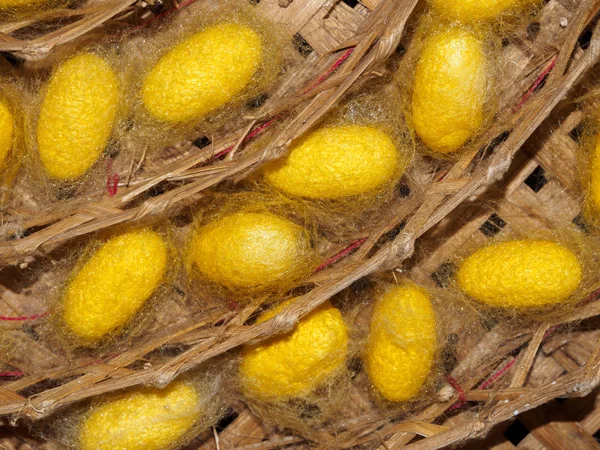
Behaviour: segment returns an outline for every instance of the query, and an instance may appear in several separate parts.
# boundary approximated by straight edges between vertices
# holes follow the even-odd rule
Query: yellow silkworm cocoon
[[[306,137],[297,145],[292,148],[288,157],[283,163],[277,163],[265,174],[267,181],[283,192],[296,196],[317,199],[332,199],[363,194],[380,187],[391,180],[397,169],[400,156],[392,139],[384,132],[374,127],[359,125],[346,125],[319,129]],[[409,161],[402,161],[404,168]]]
[[[189,263],[208,279],[220,285],[230,288],[242,288],[265,287],[291,276],[304,269],[310,257],[310,240],[307,231],[286,219],[270,213],[256,213],[242,212],[220,218],[198,229],[192,238],[189,249]]]
[[[327,302],[302,318],[290,333],[272,338],[253,346],[245,348],[239,370],[240,382],[245,393],[250,397],[265,401],[279,401],[306,395],[330,379],[343,365],[346,357],[348,342],[347,328],[339,310]],[[277,307],[262,314],[256,323],[262,323],[273,317],[294,300],[290,300]]]
[[[430,0],[436,13],[449,20],[455,20],[463,22],[470,22],[495,19],[500,15],[505,12],[526,6],[538,1],[536,0]]]
[[[407,283],[401,286],[391,288],[376,303],[371,323],[365,359],[366,370],[374,387],[385,399],[395,402],[409,400],[418,394],[429,375],[434,362],[437,345],[436,317],[427,292],[412,283]]]
[[[244,90],[261,64],[263,57],[262,39],[255,31],[244,25],[233,23],[222,23],[207,28],[180,43],[162,57],[145,78],[142,88],[142,100],[145,107],[154,118],[166,122],[176,123],[200,118],[229,102]]]
[[[591,152],[591,156],[589,164],[590,166],[590,182],[588,198],[592,211],[592,215],[596,220],[600,215],[600,137],[597,137],[593,151]]]
[[[473,136],[483,123],[488,81],[486,56],[481,40],[468,30],[454,27],[442,32],[436,33],[426,39],[422,53],[416,67],[412,104],[412,118],[414,127],[419,137],[431,150],[441,153],[454,152]]]
[[[476,251],[463,261],[457,273],[457,281],[460,288],[467,295],[481,302],[495,307],[514,308],[541,307],[555,304],[568,299],[578,287],[582,279],[582,267],[576,255],[569,249],[557,243],[545,240],[525,239],[492,244]]]
[[[0,9],[19,8],[41,4],[46,2],[43,0],[0,0]]]
[[[139,388],[131,392],[123,394],[112,400],[91,409],[83,420],[79,432],[79,442],[81,450],[167,450],[176,447],[184,436],[203,415],[203,409],[198,391],[189,383],[175,381],[164,389],[152,388]]]
[[[61,64],[52,75],[47,86],[47,90],[40,109],[37,126],[37,146],[42,164],[48,174],[53,178],[66,181],[75,179],[85,174],[97,160],[106,148],[114,125],[120,93],[117,76],[107,61],[98,55],[87,53],[81,53]]]
[[[124,327],[151,296],[161,283],[166,270],[167,258],[167,246],[160,234],[148,229],[143,229],[122,234],[111,239],[95,252],[73,278],[66,289],[62,305],[62,319],[69,332],[87,344],[91,344]]]
[[[4,102],[0,101],[0,169],[4,167],[5,162],[13,146],[14,122],[14,118],[12,113],[9,108]]]

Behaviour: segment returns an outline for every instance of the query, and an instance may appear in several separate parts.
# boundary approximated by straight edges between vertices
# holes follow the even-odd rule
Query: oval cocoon
[[[387,134],[374,127],[358,125],[348,125],[320,129],[310,134],[292,149],[286,160],[266,173],[266,179],[278,189],[286,193],[300,197],[330,199],[362,194],[380,187],[390,180],[397,170],[399,156],[395,144]]]
[[[174,448],[192,427],[203,415],[198,392],[192,385],[184,382],[174,382],[164,389],[150,388],[140,388],[121,395],[114,399],[91,409],[83,420],[79,433],[80,449],[85,450],[166,450]]]
[[[61,180],[70,180],[80,177],[88,171],[106,148],[114,125],[119,97],[119,87],[117,77],[110,65],[102,57],[89,53],[82,53],[71,58],[59,66],[50,79],[45,96],[41,105],[37,126],[37,145],[42,164],[48,174],[53,178]]]
[[[240,381],[246,395],[261,400],[283,400],[306,395],[321,385],[341,368],[345,361],[348,343],[348,333],[345,323],[339,310],[326,302],[299,321],[292,332],[281,336],[277,336],[253,346],[245,348],[239,369]],[[259,316],[257,323],[261,323],[273,317],[292,302],[289,301]]]
[[[0,170],[4,167],[5,162],[13,146],[14,124],[14,118],[12,113],[8,107],[4,102],[0,101]]]
[[[472,137],[482,124],[488,83],[486,59],[482,43],[472,32],[455,27],[432,35],[426,39],[422,53],[416,67],[412,104],[412,118],[416,133],[431,150],[441,153],[455,152],[468,140]]]
[[[457,20],[465,23],[474,21],[494,19],[504,12],[531,4],[538,0],[430,0],[435,11],[444,18],[451,20]]]
[[[377,301],[372,318],[365,359],[367,373],[374,387],[385,399],[396,402],[408,400],[418,394],[429,375],[434,361],[437,345],[436,317],[427,292],[412,283],[392,288]]]
[[[167,246],[160,234],[148,229],[143,229],[122,234],[107,241],[82,267],[67,287],[63,302],[62,319],[71,334],[87,343],[92,343],[125,326],[140,309],[160,284],[166,271],[167,255]]]
[[[592,219],[597,221],[600,214],[600,138],[596,137],[595,146],[591,153],[591,157],[589,162],[590,180],[589,192],[587,200],[591,207],[592,211],[591,210]]]
[[[189,251],[189,262],[198,269],[200,273],[215,283],[231,288],[248,288],[270,285],[305,269],[310,257],[310,242],[308,233],[301,227],[286,219],[270,213],[247,213],[243,212],[230,215],[216,220],[200,228],[191,239]]]
[[[229,102],[245,88],[262,62],[263,54],[261,37],[249,27],[234,23],[223,23],[209,27],[180,43],[162,57],[146,77],[142,87],[142,101],[147,110],[154,118],[166,122],[181,122],[201,118],[210,112]]]
[[[460,288],[467,295],[479,301],[496,307],[515,308],[540,307],[554,304],[566,300],[578,287],[582,278],[582,267],[576,255],[566,247],[551,241],[528,239],[492,244],[477,251],[463,261],[457,273],[457,281]]]

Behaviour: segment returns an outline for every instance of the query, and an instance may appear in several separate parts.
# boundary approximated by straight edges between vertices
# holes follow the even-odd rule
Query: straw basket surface
[[[235,117],[222,133],[175,144],[159,156],[147,157],[141,149],[130,163],[115,169],[121,176],[117,190],[39,211],[37,205],[18,200],[2,217],[0,260],[4,267],[0,298],[0,324],[29,351],[0,368],[6,375],[0,383],[0,425],[0,449],[50,448],[27,435],[23,428],[7,426],[45,417],[62,406],[134,385],[165,385],[178,375],[243,344],[289,330],[298,319],[356,281],[376,272],[398,268],[417,251],[418,257],[410,269],[411,278],[442,297],[454,268],[451,259],[460,247],[515,230],[533,230],[582,226],[577,168],[582,113],[575,99],[585,95],[600,57],[599,0],[549,0],[531,23],[523,22],[503,43],[500,60],[503,75],[497,93],[499,111],[493,123],[455,161],[445,160],[406,177],[404,196],[384,211],[368,232],[358,230],[344,242],[330,242],[321,252],[326,267],[303,283],[305,293],[275,321],[245,326],[253,307],[232,310],[223,304],[199,311],[174,295],[143,337],[136,339],[128,351],[115,355],[107,348],[100,362],[84,357],[74,363],[48,348],[35,331],[46,315],[39,297],[52,283],[51,272],[29,281],[22,273],[25,269],[53,266],[52,255],[64,245],[120,224],[175,217],[223,180],[240,180],[268,161],[285,154],[286,145],[325,115],[350,90],[387,74],[385,60],[398,54],[424,7],[418,0],[262,0],[254,2],[256,10],[284,26],[304,58],[294,72],[287,74],[269,98],[248,117]],[[600,410],[595,401],[600,380],[599,306],[593,289],[580,307],[533,329],[503,324],[482,324],[465,337],[457,329],[455,360],[433,402],[410,417],[384,418],[371,414],[357,391],[356,414],[351,423],[335,424],[322,432],[325,447],[430,450],[457,444],[478,448],[577,449],[600,448],[593,435],[600,429]],[[86,2],[72,9],[50,12],[0,26],[0,51],[11,53],[10,59],[42,60],[62,46],[101,34],[125,32],[198,5],[115,0]],[[230,449],[309,448],[314,445],[301,436],[265,426],[242,402],[234,404],[216,429],[199,436],[186,449]],[[262,132],[269,138],[260,148],[245,145]],[[159,358],[155,350],[167,347],[179,349]],[[469,441],[486,435],[485,441]]]

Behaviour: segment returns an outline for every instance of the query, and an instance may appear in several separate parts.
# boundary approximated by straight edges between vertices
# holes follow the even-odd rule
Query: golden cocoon
[[[546,240],[524,239],[491,244],[478,250],[466,258],[460,266],[456,277],[459,287],[466,295],[491,306],[505,308],[525,308],[549,306],[567,300],[579,286],[582,279],[582,266],[576,255],[571,250],[560,244]]]
[[[393,140],[383,131],[375,127],[360,125],[346,125],[318,129],[292,148],[286,160],[281,163],[276,163],[265,174],[266,180],[278,189],[290,195],[315,199],[332,199],[363,194],[381,187],[390,181],[397,172],[399,162],[403,169],[408,163],[407,156],[400,155]]]
[[[160,285],[166,272],[167,256],[167,246],[161,235],[149,229],[143,229],[125,233],[112,238],[99,248],[76,273],[66,288],[62,304],[62,320],[69,333],[84,344],[93,344],[110,334],[123,328],[142,307]]]
[[[188,264],[206,278],[215,283],[228,288],[246,288],[267,287],[288,277],[293,277],[306,270],[311,260],[311,248],[309,234],[305,229],[284,218],[271,213],[240,212],[217,219],[199,228],[192,237],[188,251]]]
[[[118,79],[110,64],[103,57],[90,53],[80,53],[64,62],[55,70],[50,79],[41,105],[37,122],[36,140],[40,159],[47,174],[54,179],[66,181],[78,178],[85,174],[98,159],[107,146],[115,121],[120,94]]]
[[[203,416],[203,407],[199,393],[191,383],[175,381],[164,389],[152,388],[137,388],[91,409],[85,416],[80,426],[78,434],[79,448],[83,450],[168,450],[176,447],[190,430]]]
[[[586,202],[586,213],[592,221],[597,222],[600,217],[600,136],[595,138],[594,146],[590,153],[590,157],[586,160],[587,165],[586,170],[589,174],[589,184]]]
[[[412,121],[416,132],[425,145],[435,152],[448,153],[456,151],[475,134],[484,121],[484,110],[488,86],[488,66],[483,43],[480,38],[468,30],[457,27],[452,27],[443,31],[432,34],[426,38],[422,52],[416,66],[412,100]]]
[[[376,303],[372,318],[366,351],[365,362],[366,371],[376,391],[387,400],[395,402],[409,400],[418,394],[429,375],[434,362],[437,345],[436,317],[427,292],[411,283],[390,288]]]
[[[520,8],[537,2],[537,0],[430,0],[431,3],[436,13],[448,20],[455,20],[463,22],[481,21],[494,19],[501,15],[502,13]]]
[[[261,64],[263,57],[262,41],[258,33],[247,26],[235,23],[221,23],[209,27],[193,35],[176,46],[163,56],[147,75],[143,83],[141,95],[143,104],[148,112],[156,119],[165,122],[178,123],[201,118],[230,101],[244,90]]]
[[[306,395],[326,382],[344,365],[348,344],[348,332],[340,311],[327,302],[302,318],[290,333],[272,338],[253,346],[244,348],[239,370],[240,383],[245,394],[252,398],[265,401],[279,401]],[[288,301],[277,307],[262,314],[256,322],[261,323],[269,320],[292,302]]]
[[[13,147],[14,142],[13,138],[14,134],[15,120],[13,114],[8,106],[4,101],[0,100],[0,170],[4,168],[7,159]]]

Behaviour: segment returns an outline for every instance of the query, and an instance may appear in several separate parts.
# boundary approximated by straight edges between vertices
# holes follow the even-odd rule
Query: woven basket
[[[227,179],[240,180],[267,161],[283,155],[288,142],[309,128],[350,90],[386,73],[382,62],[395,53],[409,27],[423,11],[417,0],[324,1],[320,0],[261,0],[255,8],[284,26],[305,58],[252,117],[236,118],[228,129],[216,136],[180,143],[142,164],[137,159],[128,167],[116,168],[121,178],[117,191],[99,193],[90,200],[62,203],[39,214],[36,206],[18,201],[4,214],[0,258],[5,266],[0,305],[1,325],[29,350],[27,355],[16,356],[4,370],[16,376],[0,381],[0,419],[8,422],[45,417],[58,408],[97,395],[140,384],[166,384],[176,376],[249,341],[287,331],[301,317],[357,280],[379,271],[397,268],[418,249],[424,248],[410,268],[412,278],[442,298],[453,269],[451,261],[457,249],[514,230],[582,226],[576,165],[582,114],[573,99],[584,94],[600,55],[600,33],[594,19],[600,8],[600,0],[549,0],[531,23],[523,21],[504,43],[500,60],[503,76],[498,88],[499,112],[495,121],[454,161],[441,161],[426,172],[414,170],[405,181],[413,193],[389,206],[369,232],[358,231],[344,242],[332,242],[322,252],[325,268],[309,279],[309,289],[275,322],[243,326],[253,309],[230,310],[225,305],[201,312],[186,302],[171,298],[143,337],[135,341],[132,348],[115,356],[108,349],[94,365],[88,356],[69,362],[38,339],[36,329],[44,320],[45,309],[38,296],[52,284],[51,275],[27,281],[20,271],[39,265],[53,265],[52,255],[63,244],[119,224],[174,217],[203,196],[203,191]],[[340,447],[435,449],[481,437],[500,424],[483,443],[473,442],[473,448],[513,448],[517,433],[528,433],[517,448],[598,448],[592,435],[600,428],[600,416],[592,395],[581,402],[555,399],[588,395],[600,382],[600,332],[594,319],[600,312],[599,302],[590,301],[550,322],[523,329],[503,324],[456,334],[457,359],[434,401],[410,417],[381,419],[362,410],[349,427],[340,427],[323,446]],[[106,33],[119,21],[120,34],[127,25],[137,27],[175,11],[122,0],[81,6],[81,20],[17,44],[10,36],[0,43],[0,49],[21,58],[44,58],[52,49],[86,33]],[[230,448],[254,449],[312,447],[304,437],[265,427],[241,401],[216,428],[197,437],[187,449]],[[0,448],[46,448],[20,429],[0,431]],[[165,360],[153,359],[152,351],[175,343],[184,349]],[[268,128],[268,142],[259,149],[243,145]],[[0,32],[9,33],[23,25],[4,24]],[[369,404],[358,392],[356,404]],[[281,119],[280,112],[288,110],[295,113]],[[46,20],[53,13],[26,21]]]

